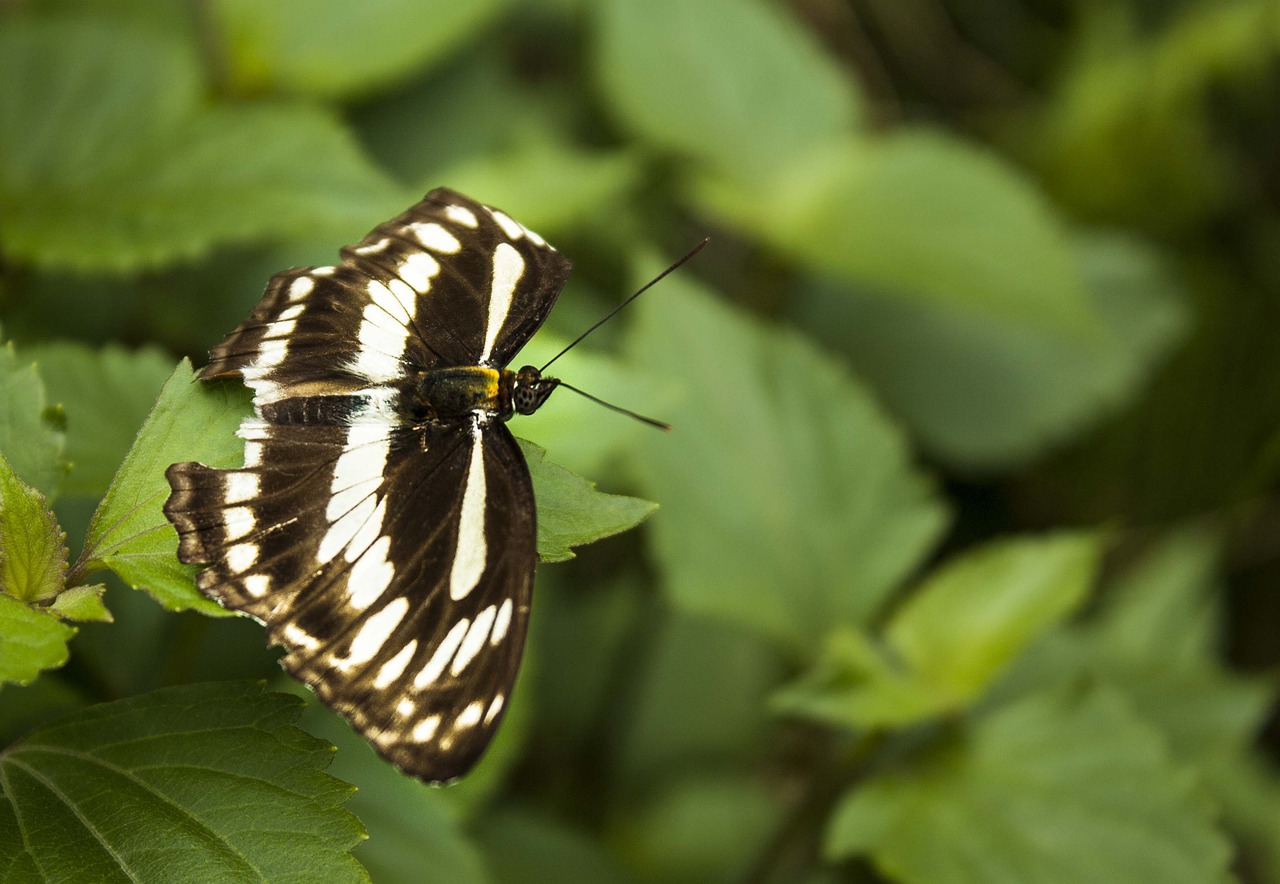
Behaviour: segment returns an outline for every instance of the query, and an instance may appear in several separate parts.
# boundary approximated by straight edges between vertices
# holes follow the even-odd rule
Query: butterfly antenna
[[[543,373],[549,366],[650,288],[691,259],[699,252],[708,245],[711,238],[707,237],[686,254],[672,264],[630,296],[611,310],[602,318],[581,334],[538,370]],[[637,415],[633,416],[652,424],[670,429],[667,425]],[[600,403],[619,411],[626,410],[602,402]]]
[[[608,402],[560,380],[559,386],[566,388],[596,403],[616,412],[626,415],[649,425],[669,432],[673,427],[666,423],[640,414]]]

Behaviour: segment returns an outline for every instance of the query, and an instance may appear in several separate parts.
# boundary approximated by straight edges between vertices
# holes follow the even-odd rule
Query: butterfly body
[[[200,378],[239,378],[254,390],[254,411],[238,429],[245,442],[245,466],[225,471],[197,463],[176,463],[166,471],[172,490],[164,511],[179,533],[179,559],[207,566],[196,575],[202,593],[267,625],[268,641],[285,649],[281,664],[351,722],[383,756],[425,782],[448,781],[466,772],[486,749],[511,697],[524,643],[536,561],[536,512],[528,469],[505,420],[537,409],[560,383],[527,366],[515,372],[505,366],[544,321],[569,273],[570,263],[537,235],[501,212],[452,191],[441,189],[342,251],[343,261],[331,267],[293,269],[274,276],[252,315],[215,348]]]
[[[401,396],[401,406],[416,419],[449,421],[471,414],[481,415],[486,419],[507,420],[515,414],[531,414],[544,403],[559,383],[558,379],[542,377],[536,368],[527,365],[518,371],[477,366],[458,366],[420,372]]]

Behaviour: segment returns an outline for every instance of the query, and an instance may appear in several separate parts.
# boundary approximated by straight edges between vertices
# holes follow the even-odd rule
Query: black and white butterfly
[[[176,463],[166,472],[172,491],[164,511],[179,533],[179,559],[208,565],[197,576],[201,591],[229,608],[265,622],[269,641],[286,649],[282,665],[352,723],[380,753],[408,773],[430,782],[454,779],[474,765],[491,740],[509,701],[524,645],[536,556],[535,507],[528,468],[505,422],[513,413],[533,413],[560,383],[528,365],[517,372],[504,368],[545,320],[569,274],[571,263],[541,238],[503,213],[445,188],[440,189],[345,250],[337,266],[288,270],[274,277],[252,315],[213,350],[201,379],[239,377],[254,390],[255,411],[238,429],[245,445],[245,468],[221,471],[198,463]]]

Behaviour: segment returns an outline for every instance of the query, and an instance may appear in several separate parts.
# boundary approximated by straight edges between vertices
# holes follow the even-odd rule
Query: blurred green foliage
[[[1277,482],[1280,454],[1280,5],[1273,0],[561,0],[557,2],[0,0],[0,387],[0,735],[0,866],[11,881],[48,880],[74,868],[82,880],[165,880],[180,860],[195,881],[252,867],[260,880],[361,878],[352,856],[378,881],[522,882],[1280,882],[1280,790],[1273,733],[1280,618]],[[635,523],[649,507],[590,487],[658,502],[646,527],[540,568],[529,650],[511,712],[484,762],[461,784],[431,790],[389,768],[334,715],[231,682],[261,678],[288,692],[255,623],[210,615],[161,515],[165,466],[179,459],[234,464],[247,394],[235,384],[192,385],[190,365],[240,321],[276,270],[321,262],[439,184],[502,207],[574,259],[575,276],[527,358],[536,364],[707,233],[713,246],[558,364],[571,383],[677,426],[666,436],[563,393],[536,416],[513,423],[535,465],[546,559]],[[168,801],[191,825],[159,824]],[[340,747],[325,777],[328,752],[298,727]]]

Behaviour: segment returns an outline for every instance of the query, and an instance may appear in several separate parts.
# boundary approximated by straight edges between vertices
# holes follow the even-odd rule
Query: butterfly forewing
[[[405,379],[422,370],[459,365],[504,365],[545,319],[570,265],[539,238],[503,214],[447,190],[439,190],[344,251],[338,267],[289,271],[274,278],[252,316],[215,349],[204,377],[239,375],[255,389],[255,414],[241,423],[247,451],[243,470],[218,470],[194,463],[176,464],[167,472],[173,490],[165,511],[180,533],[179,558],[208,565],[197,577],[202,592],[267,624],[269,640],[287,651],[281,663],[348,719],[386,757],[421,779],[440,782],[463,774],[486,748],[510,697],[524,642],[536,553],[535,507],[527,468],[513,437],[493,414],[478,412],[447,420],[414,420],[402,400]]]

